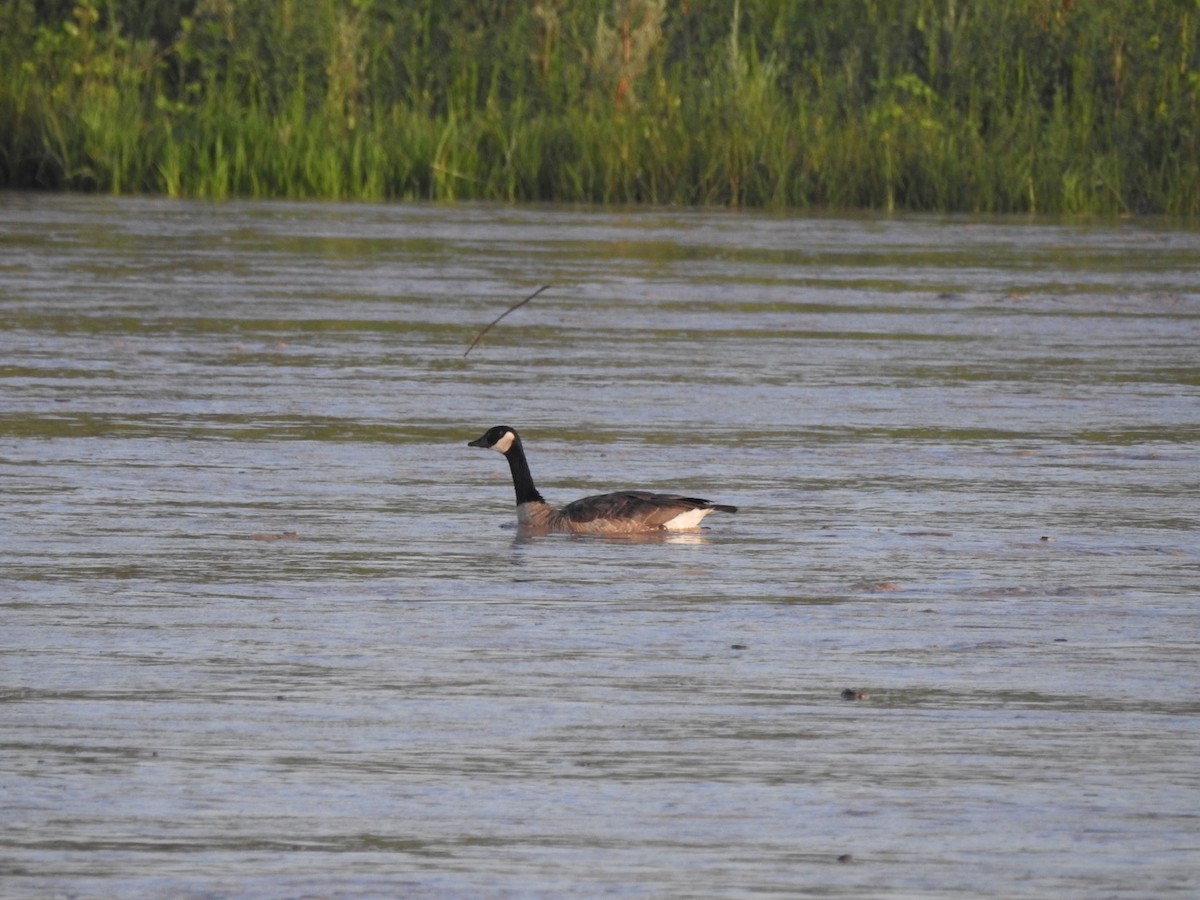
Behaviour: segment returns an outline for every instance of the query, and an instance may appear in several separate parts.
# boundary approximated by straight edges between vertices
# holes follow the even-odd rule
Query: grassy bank
[[[426,198],[979,211],[1200,213],[1200,3],[1195,0],[374,0],[118,0],[71,3],[0,0],[0,185],[215,197]]]

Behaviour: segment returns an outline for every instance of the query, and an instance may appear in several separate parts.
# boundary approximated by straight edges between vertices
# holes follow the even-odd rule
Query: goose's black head
[[[515,429],[504,425],[498,425],[491,428],[478,439],[468,442],[468,446],[495,450],[503,454],[508,452],[518,439]]]

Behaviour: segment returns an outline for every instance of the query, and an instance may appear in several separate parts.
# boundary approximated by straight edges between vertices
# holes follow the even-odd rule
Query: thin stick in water
[[[511,306],[495,319],[480,331],[464,354],[464,359],[470,353],[492,327],[512,312],[519,308],[533,299],[543,292],[551,287],[550,285],[543,285],[521,301]]]

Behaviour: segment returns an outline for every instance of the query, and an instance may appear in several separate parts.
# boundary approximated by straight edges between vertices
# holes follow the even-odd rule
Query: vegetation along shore
[[[534,201],[1046,213],[1200,213],[1200,0],[302,0],[80,0],[0,0],[0,187],[161,193],[173,196]]]

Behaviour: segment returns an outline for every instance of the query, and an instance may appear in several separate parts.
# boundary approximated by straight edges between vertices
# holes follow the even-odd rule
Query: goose
[[[696,530],[704,517],[715,511],[734,513],[737,507],[679,495],[630,490],[585,497],[557,509],[546,503],[534,484],[519,435],[512,427],[497,424],[479,438],[469,442],[467,446],[495,450],[508,459],[515,491],[518,526],[539,531],[600,534],[627,534],[651,532]]]

